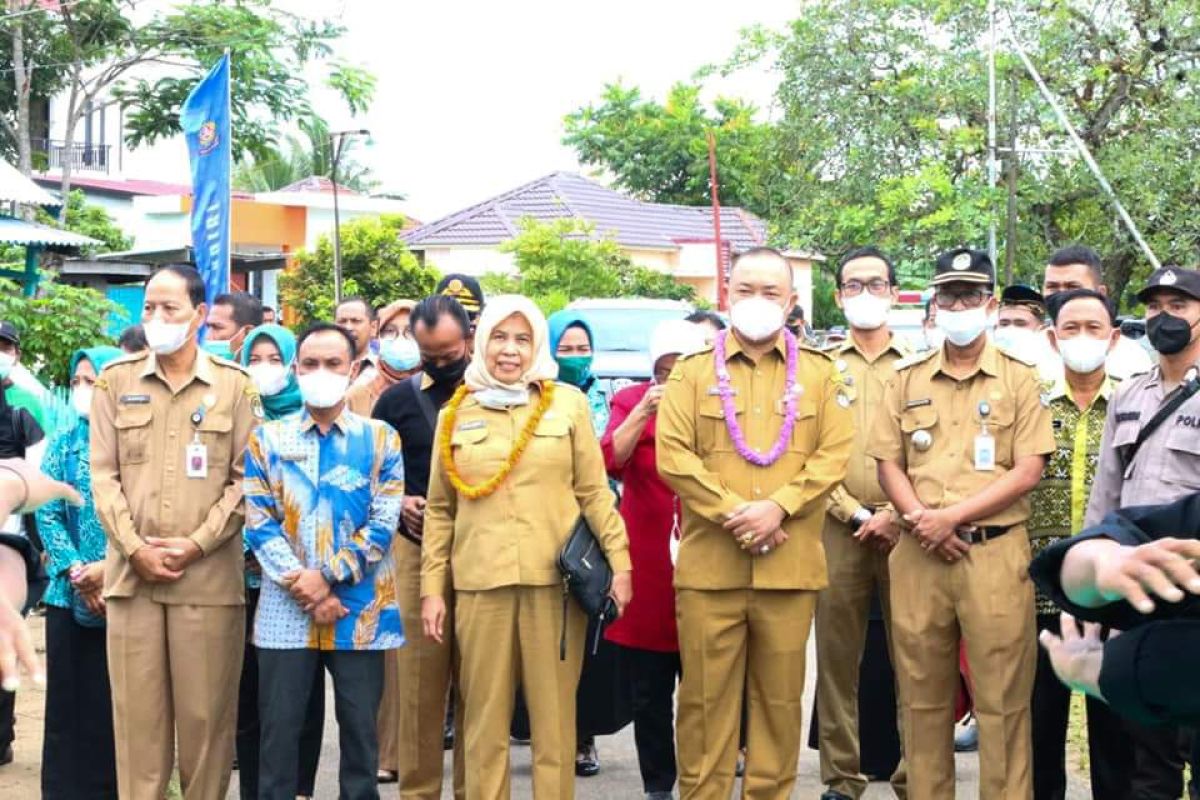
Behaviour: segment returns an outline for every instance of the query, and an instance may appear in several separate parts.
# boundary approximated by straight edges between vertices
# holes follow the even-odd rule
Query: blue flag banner
[[[230,60],[227,52],[188,96],[181,110],[181,126],[185,135],[189,153],[193,188],[193,204],[191,214],[192,243],[196,265],[206,284],[206,299],[210,306],[215,296],[228,291],[230,274],[231,164]]]

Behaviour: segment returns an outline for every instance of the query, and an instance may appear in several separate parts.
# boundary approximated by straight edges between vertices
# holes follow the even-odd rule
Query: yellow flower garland
[[[466,386],[460,386],[447,405],[444,416],[442,429],[439,433],[439,446],[441,457],[449,480],[459,494],[468,499],[478,499],[494,493],[515,467],[532,438],[533,433],[552,403],[554,385],[552,381],[543,381],[538,404],[520,434],[512,450],[499,471],[482,484],[474,485],[467,484],[460,475],[454,461],[451,440],[459,408],[469,391]]]

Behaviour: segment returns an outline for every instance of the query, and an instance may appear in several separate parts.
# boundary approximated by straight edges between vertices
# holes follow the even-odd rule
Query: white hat
[[[682,356],[690,355],[701,350],[705,347],[704,333],[699,326],[682,319],[673,319],[660,322],[654,330],[651,338],[650,353],[652,368],[662,356],[674,354]]]

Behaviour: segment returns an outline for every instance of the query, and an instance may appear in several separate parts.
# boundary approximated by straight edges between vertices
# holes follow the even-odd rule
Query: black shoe
[[[820,796],[820,800],[854,800],[849,796],[833,790],[828,790]]]
[[[14,761],[14,752],[10,743],[0,754],[0,766],[8,765]]]
[[[588,744],[578,748],[576,757],[575,770],[577,776],[582,777],[591,777],[597,775],[600,770],[600,764],[597,751],[594,744]]]
[[[453,750],[455,741],[455,733],[453,721],[449,719],[447,719],[444,729],[443,736],[443,747],[444,751],[449,751]]]
[[[740,778],[744,777],[746,762],[746,749],[744,748],[739,749],[739,750],[735,766],[735,776]]]

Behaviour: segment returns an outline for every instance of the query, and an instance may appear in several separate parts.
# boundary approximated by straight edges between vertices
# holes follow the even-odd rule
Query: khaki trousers
[[[827,516],[823,535],[830,585],[819,593],[816,611],[816,636],[817,672],[816,693],[821,780],[828,788],[857,800],[866,790],[868,778],[861,773],[859,723],[859,675],[865,647],[872,595],[878,589],[893,662],[895,657],[891,639],[890,587],[887,554],[853,540],[850,526]],[[891,779],[894,792],[901,800],[905,798],[905,765],[902,759]]]
[[[245,612],[243,606],[200,606],[161,604],[143,596],[107,599],[107,652],[113,699],[118,792],[122,800],[162,800],[170,780],[177,742],[181,789],[185,800],[225,800],[234,754],[238,686],[245,642]]]
[[[399,797],[414,800],[440,800],[442,793],[444,752],[443,737],[447,700],[456,668],[452,636],[442,646],[424,636],[420,613],[420,547],[398,537],[393,549],[398,602],[406,637],[405,647],[386,652],[384,692],[378,720],[380,751],[380,768],[398,771]],[[465,797],[461,699],[456,697],[454,768],[455,798]],[[448,608],[446,630],[454,631],[453,595],[447,598]]]
[[[457,591],[455,628],[461,661],[461,684],[464,706],[465,751],[467,755],[465,788],[467,800],[507,800],[510,796],[509,734],[517,687],[522,688],[530,716],[533,764],[532,777],[533,797],[537,800],[570,800],[574,797],[576,732],[575,727],[575,695],[582,667],[586,619],[574,600],[567,600],[566,659],[560,660],[559,647],[563,626],[563,595],[560,586],[509,586],[483,591]]]
[[[733,789],[743,698],[747,704],[746,738],[747,758],[741,796],[747,800],[783,800],[789,797],[795,782],[802,729],[805,651],[816,602],[816,592],[795,590],[678,590],[676,603],[683,677],[679,691],[677,730],[680,800],[728,800]]]
[[[972,546],[966,558],[952,565],[924,553],[915,537],[904,535],[890,557],[892,622],[903,713],[909,796],[915,800],[952,800],[955,795],[954,744],[954,702],[959,680],[959,641],[964,640],[974,682],[975,713],[979,730],[980,800],[1029,800],[1032,796],[1031,700],[1036,664],[1034,591],[1028,576],[1030,545],[1023,525],[999,538]]]

